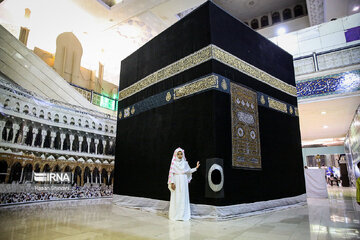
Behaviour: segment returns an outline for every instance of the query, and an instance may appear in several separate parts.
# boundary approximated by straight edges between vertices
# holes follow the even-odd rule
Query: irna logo
[[[34,178],[35,182],[54,183],[71,183],[71,172],[59,173],[35,173],[34,171]]]

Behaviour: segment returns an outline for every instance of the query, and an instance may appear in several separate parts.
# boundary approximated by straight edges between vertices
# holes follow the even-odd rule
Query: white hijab
[[[189,165],[186,159],[184,150],[180,148],[177,148],[174,152],[171,163],[170,169],[169,171],[168,184],[171,184],[171,178],[173,174],[186,174],[188,182],[190,182],[192,178],[191,170]],[[177,158],[177,154],[180,150],[181,151],[183,155],[182,159]]]

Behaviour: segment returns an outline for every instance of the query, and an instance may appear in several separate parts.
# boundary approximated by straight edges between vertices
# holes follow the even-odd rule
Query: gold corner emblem
[[[123,118],[122,117],[122,112],[120,110],[119,115],[119,119]]]
[[[260,102],[263,104],[267,103],[266,102],[264,96],[262,95],[260,99]]]
[[[227,90],[228,88],[227,84],[224,78],[221,83],[221,88],[222,86],[223,90]]]
[[[135,111],[134,105],[131,109],[131,113],[132,115],[136,112]]]
[[[166,100],[168,103],[171,99],[171,93],[169,92],[167,92],[166,96]]]
[[[128,107],[129,108],[124,109],[124,118],[126,118],[126,117],[130,116],[130,108]]]
[[[289,106],[289,110],[290,114],[293,114],[293,107],[291,106]]]

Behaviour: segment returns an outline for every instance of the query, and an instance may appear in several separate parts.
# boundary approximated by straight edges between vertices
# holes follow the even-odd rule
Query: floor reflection
[[[269,240],[274,239],[300,240],[312,239],[360,239],[359,229],[360,225],[360,207],[355,201],[355,189],[347,188],[331,187],[329,191],[329,199],[308,199],[308,205],[260,215],[220,222],[199,220],[192,220],[188,222],[171,222],[164,216],[132,209],[128,209],[113,205],[111,199],[83,200],[26,205],[4,208],[0,208],[0,239],[142,239],[234,239],[244,239],[248,240],[261,239]]]

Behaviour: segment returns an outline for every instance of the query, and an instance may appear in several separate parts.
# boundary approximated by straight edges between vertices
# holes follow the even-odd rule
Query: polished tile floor
[[[128,209],[113,205],[111,199],[82,200],[17,206],[9,208],[0,208],[0,239],[74,239],[78,240],[87,239],[180,239],[237,239],[256,240],[254,239],[279,240],[334,239],[360,239],[360,207],[355,201],[355,189],[334,187],[329,189],[329,199],[308,199],[307,205],[259,215],[219,222],[199,220],[192,220],[188,222],[171,222],[164,216],[132,209]]]

